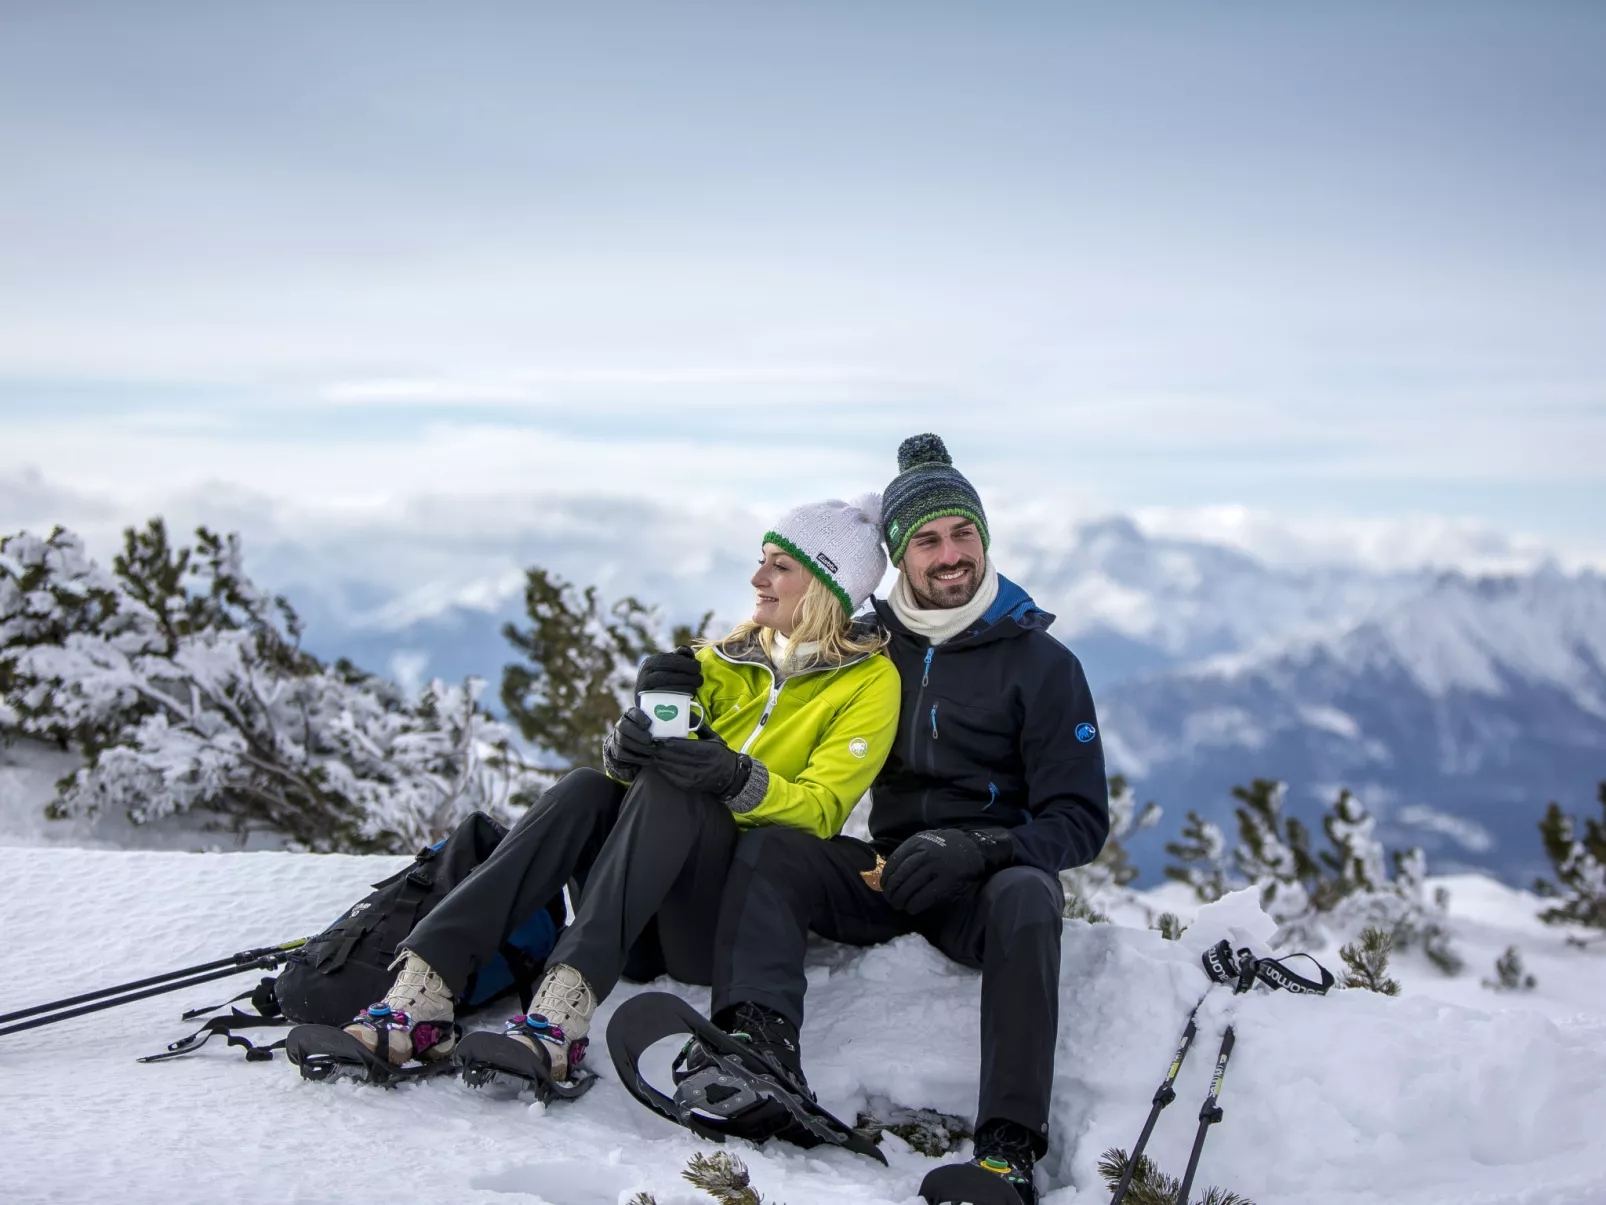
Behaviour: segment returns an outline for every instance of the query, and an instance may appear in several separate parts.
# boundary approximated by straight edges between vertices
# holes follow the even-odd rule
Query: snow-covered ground
[[[1352,990],[1321,999],[1214,993],[1201,1013],[1203,1033],[1150,1149],[1166,1169],[1181,1171],[1222,1025],[1230,1016],[1239,1035],[1222,1100],[1227,1115],[1207,1142],[1200,1180],[1240,1190],[1261,1204],[1427,1202],[1592,1205],[1606,1200],[1606,950],[1575,950],[1530,917],[1534,899],[1480,878],[1450,879],[1465,974],[1453,981],[1407,958],[1397,967],[1406,991],[1392,999]],[[386,1089],[305,1083],[283,1059],[251,1064],[218,1043],[189,1058],[148,1066],[133,1061],[186,1031],[177,1014],[249,986],[247,976],[0,1040],[0,1143],[6,1153],[1,1196],[8,1201],[321,1202],[545,1201],[553,1205],[618,1205],[645,1188],[663,1205],[707,1205],[677,1174],[693,1151],[708,1147],[628,1099],[599,1047],[600,1084],[577,1104],[547,1107],[490,1099],[450,1080]],[[398,860],[265,852],[200,854],[44,847],[0,847],[0,1012],[319,930]],[[1200,913],[1180,943],[1124,925],[1067,925],[1053,1148],[1039,1176],[1048,1205],[1089,1205],[1109,1199],[1094,1169],[1104,1148],[1131,1145],[1188,1010],[1206,986],[1195,948],[1255,920],[1235,897]],[[805,1066],[825,1105],[850,1118],[871,1097],[968,1116],[977,1078],[978,979],[912,937],[869,952],[822,945],[813,961]],[[767,1200],[797,1205],[850,1201],[909,1204],[932,1161],[887,1137],[889,1169],[849,1154],[735,1144]],[[1499,951],[1515,942],[1540,983],[1533,993],[1500,996],[1479,986]],[[600,1030],[627,987],[599,1015]],[[701,1007],[707,991],[683,989]]]

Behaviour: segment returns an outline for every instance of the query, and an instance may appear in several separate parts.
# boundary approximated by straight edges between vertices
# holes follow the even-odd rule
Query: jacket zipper
[[[757,724],[738,752],[745,754],[754,743],[765,727],[783,687],[785,682],[775,682],[773,670],[771,670],[772,687],[765,705]]]
[[[910,750],[912,755],[917,747],[919,715],[923,705],[925,688],[929,685],[930,673],[936,646],[929,646],[924,659],[922,677],[915,705],[911,715]],[[921,791],[920,808],[921,828],[929,827],[929,808],[930,788]],[[934,754],[928,745],[928,754],[926,759],[928,776],[934,772]],[[932,710],[933,735],[935,738],[935,705]]]
[[[742,660],[728,655],[716,648],[716,655],[732,664],[757,666],[764,669],[771,677],[772,686],[757,725],[737,752],[745,754],[762,733],[786,684],[796,678],[819,672],[830,672],[848,667],[868,658],[869,653],[833,666],[820,666],[799,671],[790,675],[785,680],[777,682],[773,667],[763,662]]]

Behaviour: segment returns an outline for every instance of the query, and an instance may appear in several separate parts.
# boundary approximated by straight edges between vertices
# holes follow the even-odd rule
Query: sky
[[[1499,529],[1591,563],[1606,563],[1606,13],[1598,3],[708,4],[0,3],[0,484],[0,531],[59,520],[104,528],[165,510],[294,540],[329,526],[402,532],[424,512],[464,529],[568,499],[639,499],[726,518],[885,485],[902,436],[933,429],[1001,515],[1139,512],[1210,532],[1267,522],[1398,533]]]

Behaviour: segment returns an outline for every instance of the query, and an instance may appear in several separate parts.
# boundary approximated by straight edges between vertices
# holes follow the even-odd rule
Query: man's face
[[[980,587],[984,573],[985,553],[980,534],[974,522],[962,516],[947,516],[927,522],[911,536],[900,567],[907,577],[917,602],[925,609],[951,609],[969,602]]]

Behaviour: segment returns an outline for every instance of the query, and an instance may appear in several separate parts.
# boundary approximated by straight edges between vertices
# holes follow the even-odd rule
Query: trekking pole
[[[288,959],[291,952],[305,944],[304,938],[279,945],[244,951],[226,958],[159,975],[0,1015],[0,1023],[30,1017],[34,1019],[0,1027],[0,1036],[35,1028],[256,969],[272,969]]]
[[[1197,1007],[1190,1013],[1178,1049],[1165,1077],[1153,1098],[1150,1111],[1112,1198],[1112,1205],[1121,1205],[1128,1191],[1141,1157],[1161,1112],[1175,1099],[1174,1083],[1197,1032],[1195,1018]]]
[[[1224,1076],[1235,1040],[1234,1028],[1229,1024],[1224,1032],[1209,1093],[1199,1113],[1199,1125],[1186,1168],[1175,1199],[1177,1205],[1186,1205],[1198,1165],[1203,1145],[1210,1126],[1219,1122],[1223,1116],[1223,1110],[1219,1107],[1218,1100]]]
[[[1127,1195],[1148,1141],[1162,1111],[1175,1100],[1174,1083],[1197,1034],[1196,1015],[1210,991],[1219,985],[1231,985],[1236,995],[1253,987],[1257,962],[1247,948],[1239,950],[1236,959],[1229,943],[1224,939],[1202,955],[1201,961],[1212,983],[1190,1013],[1174,1058],[1151,1103],[1151,1109],[1112,1196],[1111,1205],[1121,1205]],[[1176,1205],[1186,1205],[1180,1197]]]

